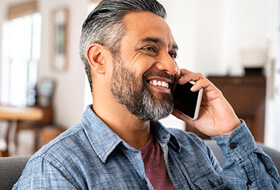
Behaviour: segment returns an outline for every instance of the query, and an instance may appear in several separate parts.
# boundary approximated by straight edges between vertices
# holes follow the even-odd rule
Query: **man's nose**
[[[167,54],[163,56],[161,56],[161,58],[157,64],[156,63],[156,68],[159,70],[164,71],[169,74],[171,75],[175,75],[179,72],[179,68],[175,60],[168,54]]]

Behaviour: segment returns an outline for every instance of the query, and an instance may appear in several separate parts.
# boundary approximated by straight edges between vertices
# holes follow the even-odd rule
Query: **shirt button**
[[[143,179],[143,182],[146,184],[148,184],[146,180],[147,179]]]
[[[231,143],[230,146],[231,149],[235,149],[237,146],[237,144],[235,143]]]
[[[251,186],[253,182],[249,179],[248,180],[246,184],[247,186]]]

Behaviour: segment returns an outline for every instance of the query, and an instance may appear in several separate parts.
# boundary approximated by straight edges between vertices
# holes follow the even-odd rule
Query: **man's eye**
[[[155,47],[151,46],[147,46],[149,47],[145,47],[142,49],[155,53],[157,51]]]
[[[177,58],[177,52],[171,52],[169,53],[172,58],[175,59]]]

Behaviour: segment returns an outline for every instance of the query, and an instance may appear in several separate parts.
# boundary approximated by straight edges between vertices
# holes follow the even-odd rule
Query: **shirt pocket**
[[[194,180],[193,182],[195,186],[198,190],[206,190],[204,189],[211,190],[229,190],[228,183],[222,176],[217,173],[213,171],[211,171],[207,173],[206,174],[199,177]]]

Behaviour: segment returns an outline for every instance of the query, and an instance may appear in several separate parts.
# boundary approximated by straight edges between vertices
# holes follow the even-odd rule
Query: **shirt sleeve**
[[[28,189],[37,190],[54,189],[60,190],[71,189],[78,189],[70,181],[67,176],[68,175],[63,174],[57,166],[56,167],[45,159],[41,157],[37,157],[32,159],[32,160],[27,163],[28,167],[25,168],[20,178],[17,183],[13,186],[13,190],[20,189]]]
[[[242,123],[237,129],[235,129],[229,137],[225,136],[220,136],[212,137],[217,143],[219,145],[226,160],[222,170],[222,174],[228,181],[233,189],[280,189],[280,180],[279,175],[276,168],[271,159],[261,148],[258,148],[251,133],[243,120]]]

